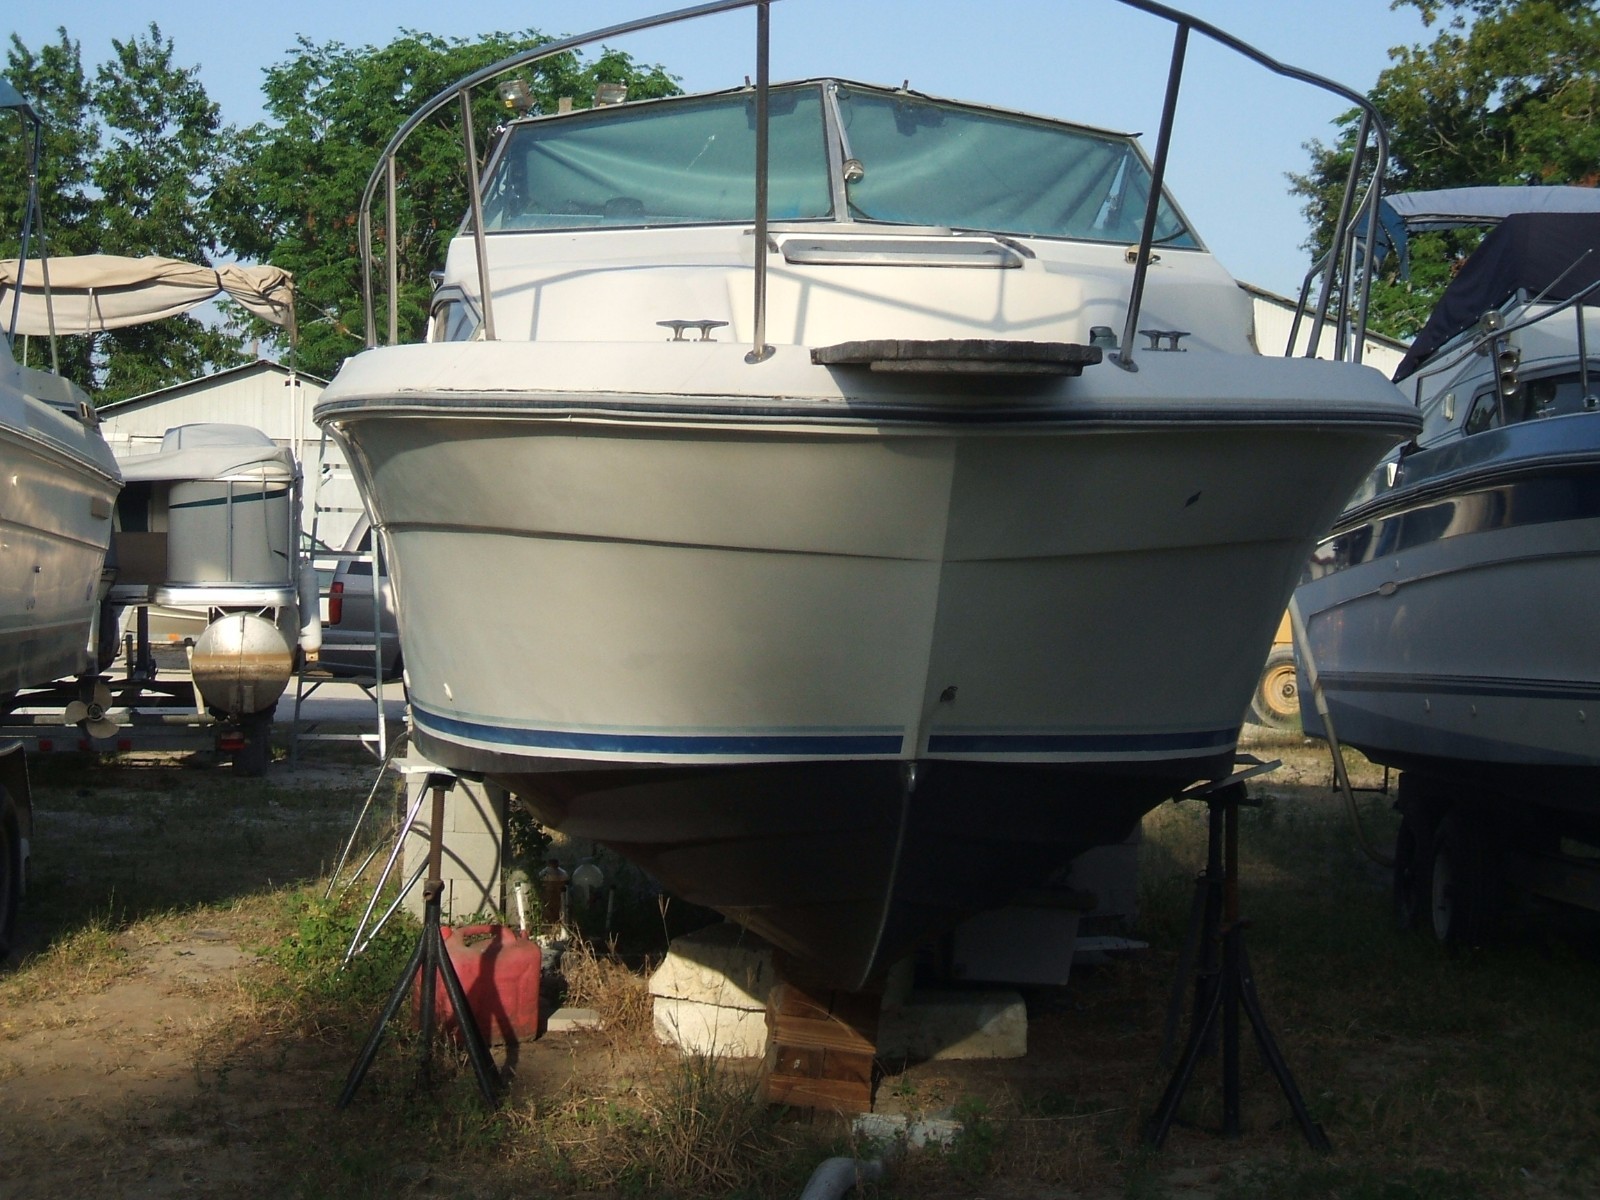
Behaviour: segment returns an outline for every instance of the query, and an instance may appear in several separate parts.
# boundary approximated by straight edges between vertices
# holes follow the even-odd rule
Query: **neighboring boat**
[[[1502,187],[1401,195],[1384,201],[1398,242],[1407,230],[1483,224],[1493,228],[1455,275],[1395,376],[1414,397],[1424,421],[1420,435],[1379,466],[1317,549],[1296,600],[1304,697],[1320,691],[1319,704],[1302,704],[1306,731],[1358,748],[1373,761],[1404,770],[1395,896],[1404,921],[1431,911],[1436,933],[1447,942],[1474,937],[1491,903],[1498,869],[1488,866],[1494,848],[1551,849],[1563,834],[1600,844],[1600,634],[1591,609],[1600,578],[1600,362],[1593,356],[1600,329],[1593,302],[1600,291],[1600,190]]]
[[[100,433],[94,408],[82,391],[60,375],[20,365],[14,353],[18,308],[11,293],[0,292],[0,326],[6,330],[6,357],[0,360],[0,593],[0,692],[11,692],[95,668],[102,571],[112,529],[112,506],[122,482],[112,454]],[[0,109],[16,113],[31,144],[20,258],[24,268],[40,266],[28,260],[29,245],[38,239],[37,165],[43,126],[26,101],[5,81],[0,79]]]
[[[315,413],[342,443],[384,538],[397,598],[416,745],[443,767],[500,781],[551,827],[616,848],[686,899],[720,909],[793,955],[792,969],[845,989],[868,986],[923,937],[1043,880],[1084,849],[1123,840],[1145,812],[1195,781],[1228,776],[1261,661],[1309,550],[1375,460],[1418,427],[1415,412],[1378,372],[1352,363],[1261,357],[1254,346],[1249,302],[1160,187],[1167,135],[1149,160],[1131,136],[834,78],[770,87],[760,67],[753,87],[513,121],[496,146],[436,293],[428,342],[371,349],[347,362]],[[469,77],[417,112],[391,143],[365,197],[363,221],[405,135],[474,87],[540,57],[686,15],[673,14],[546,46]],[[1189,32],[1241,44],[1181,15],[1168,114]]]
[[[112,543],[116,567],[110,602],[133,610],[137,651],[124,679],[109,682],[104,707],[114,702],[132,709],[164,693],[204,703],[195,720],[216,724],[219,742],[232,744],[236,763],[244,773],[261,774],[270,762],[270,732],[276,705],[305,650],[314,658],[318,642],[316,584],[298,548],[301,472],[292,452],[255,427],[217,423],[198,423],[167,429],[158,452],[122,459],[126,486],[117,503],[118,527]],[[150,647],[147,623],[154,616],[187,631],[189,679],[162,684]]]

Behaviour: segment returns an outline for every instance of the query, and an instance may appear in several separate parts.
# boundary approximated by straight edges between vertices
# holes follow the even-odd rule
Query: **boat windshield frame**
[[[1188,227],[1163,187],[1189,36],[1196,33],[1276,74],[1327,91],[1361,111],[1361,123],[1329,252],[1309,274],[1302,292],[1302,307],[1318,272],[1322,285],[1304,355],[1317,357],[1323,328],[1331,324],[1336,331],[1335,357],[1360,362],[1364,342],[1370,284],[1370,256],[1358,253],[1358,245],[1374,246],[1388,137],[1378,111],[1365,96],[1326,77],[1281,62],[1207,22],[1152,0],[1109,0],[1169,22],[1175,29],[1158,138],[1148,162],[1150,179],[1139,237],[1129,254],[1133,269],[1122,339],[1108,359],[1126,370],[1136,370],[1134,343],[1146,278],[1161,238],[1158,231],[1164,200]],[[754,8],[756,19],[756,76],[750,88],[755,132],[753,223],[756,245],[766,245],[769,223],[770,77],[770,0],[712,0],[706,3],[624,22],[530,48],[471,73],[427,101],[406,120],[384,148],[364,190],[359,215],[367,348],[377,347],[372,208],[381,187],[386,191],[388,226],[396,225],[396,155],[411,133],[451,104],[459,105],[468,164],[469,220],[476,257],[484,339],[496,340],[487,260],[483,189],[488,170],[478,171],[471,116],[472,91],[511,71],[617,37],[721,13]],[[754,365],[770,358],[774,350],[766,344],[766,255],[754,255],[752,344],[746,360]],[[399,342],[398,246],[389,238],[385,251],[389,345]],[[825,151],[835,196],[850,168],[854,157],[828,137]],[[837,99],[824,106],[824,126],[838,120]],[[1082,128],[1037,118],[1061,129]],[[982,106],[957,106],[971,112],[983,111]]]

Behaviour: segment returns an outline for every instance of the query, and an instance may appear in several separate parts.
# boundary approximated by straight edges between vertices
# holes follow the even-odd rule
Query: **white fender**
[[[314,564],[309,559],[302,562],[297,579],[299,609],[302,620],[298,641],[306,662],[314,662],[319,658],[322,641],[322,628],[320,616],[320,587]]]

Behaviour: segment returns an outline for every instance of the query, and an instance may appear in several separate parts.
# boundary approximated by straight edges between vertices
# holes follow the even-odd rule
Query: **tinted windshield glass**
[[[576,116],[516,126],[510,133],[485,194],[485,228],[566,228],[605,225],[660,225],[750,221],[754,219],[754,97],[743,92],[719,97],[603,109]],[[776,221],[826,217],[832,212],[819,88],[774,89],[769,100],[769,216]]]
[[[1149,173],[1130,140],[1065,127],[1038,120],[952,106],[907,95],[878,93],[840,86],[837,94],[851,155],[863,164],[865,177],[849,186],[852,215],[860,219],[1078,239],[1138,243],[1149,189]],[[1195,247],[1195,239],[1164,200],[1155,231],[1157,243]]]
[[[839,85],[837,92],[849,153],[863,164],[865,175],[849,184],[850,216],[862,220],[1124,243],[1138,242],[1149,185],[1149,173],[1130,139],[1066,127],[1045,121]],[[557,229],[612,225],[663,225],[748,222],[754,219],[754,97],[747,91],[718,96],[614,107],[515,126],[509,133],[484,193],[487,229]],[[770,101],[769,216],[776,221],[831,218],[832,206],[821,87],[811,84],[773,90]],[[1193,236],[1164,201],[1155,233],[1158,244],[1196,246]]]

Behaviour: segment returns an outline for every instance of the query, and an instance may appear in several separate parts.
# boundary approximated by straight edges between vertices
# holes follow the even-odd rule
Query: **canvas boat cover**
[[[21,267],[20,307],[14,334],[39,336],[51,334],[51,312],[56,335],[97,333],[178,315],[223,293],[255,315],[281,327],[292,325],[293,276],[277,267],[232,265],[204,267],[166,258],[88,255],[27,260]],[[18,295],[19,261],[0,260],[0,323],[9,326],[14,298]],[[50,284],[48,306],[44,283],[46,265]]]
[[[1451,339],[1476,324],[1487,311],[1500,307],[1521,292],[1555,302],[1567,300],[1600,281],[1600,211],[1590,212],[1526,212],[1510,214],[1498,223],[1464,264],[1446,289],[1393,376],[1396,383],[1410,375]]]
[[[259,480],[292,482],[298,470],[291,450],[280,446],[256,427],[219,423],[201,423],[171,428],[164,433],[160,452],[123,458],[119,464],[126,482],[193,481],[220,481],[244,475]]]

